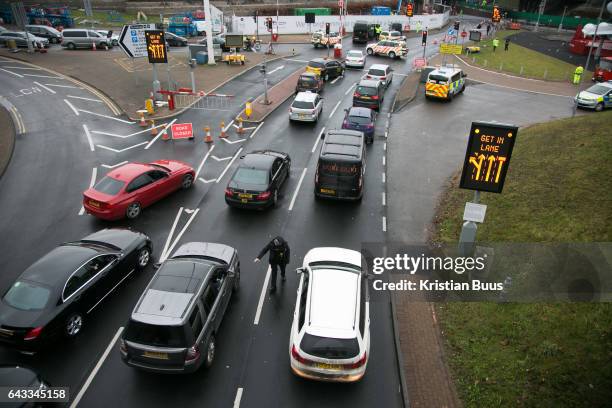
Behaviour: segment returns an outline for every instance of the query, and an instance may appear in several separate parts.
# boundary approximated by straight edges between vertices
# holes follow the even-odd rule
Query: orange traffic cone
[[[146,127],[147,125],[147,124],[144,118],[144,112],[139,112],[140,116],[140,120],[139,125],[142,127]]]
[[[151,136],[157,136],[158,134],[158,130],[156,126],[155,128],[155,121],[153,120],[150,121],[151,125]]]
[[[168,131],[164,131],[162,136],[162,140],[166,141],[170,139],[169,134],[168,136]]]
[[[213,143],[213,139],[211,135],[210,129],[208,126],[204,128],[205,134],[205,136],[204,141],[207,143]]]
[[[239,126],[238,124],[237,134],[243,134],[244,132],[243,121],[242,117],[237,118]]]
[[[95,40],[92,44],[92,51],[96,51],[97,50]]]
[[[221,121],[220,126],[221,132],[219,137],[222,138],[227,138],[227,136],[225,130],[225,125],[224,121]]]

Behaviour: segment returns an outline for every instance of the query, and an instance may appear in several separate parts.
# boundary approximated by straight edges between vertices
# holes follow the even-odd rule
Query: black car
[[[291,162],[290,156],[285,153],[269,150],[252,152],[242,157],[238,167],[231,178],[225,191],[225,201],[230,207],[253,208],[265,208],[277,205],[279,191],[285,181],[289,178]]]
[[[353,29],[353,35],[352,39],[353,43],[367,43],[370,38],[368,34],[369,29],[366,21],[361,20],[355,22]]]
[[[317,59],[310,60],[305,71],[314,73],[318,75],[326,81],[344,75],[345,70],[345,66],[343,62],[331,59],[315,58]]]
[[[0,342],[26,352],[36,352],[50,340],[62,336],[73,338],[80,333],[89,314],[134,271],[146,268],[151,258],[151,241],[146,235],[126,229],[104,229],[88,236],[81,240],[63,244],[54,249],[24,271],[6,292],[0,301]]]
[[[173,33],[165,31],[165,37],[166,43],[170,46],[178,46],[183,47],[188,45],[188,39],[184,37],[179,36]]]
[[[324,82],[319,75],[311,72],[304,72],[299,76],[296,87],[296,93],[308,91],[312,92],[319,93],[323,90]]]
[[[10,388],[30,388],[44,390],[48,389],[50,386],[47,382],[43,380],[39,374],[27,368],[13,365],[2,365],[0,368],[0,386]],[[2,407],[9,408],[21,408],[37,406],[29,402],[16,401],[11,403],[6,402],[2,404]]]
[[[353,98],[353,106],[358,107],[365,107],[380,111],[383,101],[385,88],[381,80],[361,80],[354,91]]]

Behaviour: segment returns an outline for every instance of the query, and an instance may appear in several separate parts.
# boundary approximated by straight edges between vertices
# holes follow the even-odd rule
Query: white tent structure
[[[597,36],[612,36],[612,24],[604,22],[601,22],[597,30]],[[582,31],[585,36],[593,36],[595,32],[597,25],[595,24],[587,24],[583,27]]]

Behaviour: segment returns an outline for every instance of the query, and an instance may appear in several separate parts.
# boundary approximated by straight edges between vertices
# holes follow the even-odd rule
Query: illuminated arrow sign
[[[164,36],[164,32],[161,30],[146,30],[145,33],[146,44],[149,63],[167,63],[168,61]]]
[[[135,58],[148,57],[145,35],[145,30],[155,30],[155,24],[135,24],[133,25],[127,25],[123,26],[119,39],[119,47],[125,52],[128,57]]]

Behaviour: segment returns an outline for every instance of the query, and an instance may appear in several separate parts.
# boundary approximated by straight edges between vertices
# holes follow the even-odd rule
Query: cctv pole
[[[567,7],[568,6],[565,6],[563,12],[560,23],[558,28],[558,32],[560,32],[562,28],[563,23],[565,15],[566,15]]]
[[[591,42],[591,46],[589,47],[589,51],[584,69],[587,71],[589,66],[592,53],[594,44],[595,44],[595,39],[597,35],[599,26],[601,23],[603,12],[607,2],[604,0],[602,4],[598,18],[596,27]],[[581,75],[579,85],[579,87],[582,82],[582,80],[585,75]]]
[[[161,96],[157,93],[161,90],[161,85],[158,76],[157,65],[156,63],[152,63],[153,81],[152,86],[153,84],[153,100],[157,100]]]
[[[474,252],[474,248],[476,240],[477,227],[477,223],[473,221],[464,221],[459,238],[458,248],[460,256],[471,256]],[[474,193],[474,197],[472,203],[478,204],[480,201],[480,191],[476,190]]]
[[[265,54],[264,55],[263,65],[262,69],[264,77],[264,104],[269,106],[270,102],[268,98],[268,87],[267,68],[266,66],[267,58]]]
[[[212,16],[210,6],[210,0],[203,0],[204,4],[204,10],[206,22],[207,22],[206,27],[206,35],[208,54],[208,65],[215,65],[216,63],[214,53],[214,48],[212,36]]]

